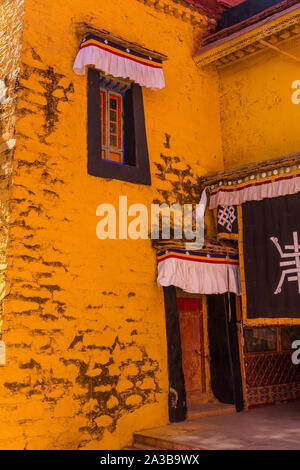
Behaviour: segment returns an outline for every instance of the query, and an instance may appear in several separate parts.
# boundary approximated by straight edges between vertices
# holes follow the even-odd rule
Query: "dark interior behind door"
[[[211,295],[207,296],[208,317],[208,333],[210,353],[210,362],[211,384],[212,390],[215,396],[220,402],[230,404],[235,404],[237,411],[243,410],[243,398],[242,383],[239,354],[238,340],[236,320],[235,295],[230,294],[231,314],[231,318],[229,322],[228,294],[221,295]]]

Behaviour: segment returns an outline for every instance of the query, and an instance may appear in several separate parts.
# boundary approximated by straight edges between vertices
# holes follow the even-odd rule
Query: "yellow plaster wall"
[[[277,157],[298,151],[300,147],[299,119],[300,105],[293,104],[291,98],[293,92],[292,83],[300,78],[300,65],[297,61],[272,50],[264,49],[264,50],[248,58],[238,61],[220,69],[220,100],[222,135],[225,168],[235,167],[243,164]],[[277,45],[283,50],[300,58],[300,40],[298,36]]]
[[[149,240],[99,240],[96,236],[96,207],[102,203],[113,203],[117,208],[119,195],[127,195],[129,204],[144,203],[149,207],[152,201],[189,202],[199,197],[193,186],[199,176],[222,168],[218,99],[218,81],[216,73],[199,71],[192,59],[193,40],[199,33],[199,28],[173,14],[136,0],[89,1],[71,0],[44,1],[26,0],[23,45],[18,107],[17,138],[12,191],[7,299],[5,305],[3,335],[7,348],[7,365],[0,367],[0,448],[33,449],[118,449],[130,444],[134,430],[162,425],[168,422],[168,391],[167,358],[163,295],[156,283],[156,259]],[[86,113],[86,78],[73,74],[72,67],[80,40],[75,32],[78,21],[103,29],[168,55],[169,59],[165,64],[166,89],[159,91],[143,90],[152,179],[151,187],[92,177],[87,174]],[[168,147],[165,134],[171,136]]]

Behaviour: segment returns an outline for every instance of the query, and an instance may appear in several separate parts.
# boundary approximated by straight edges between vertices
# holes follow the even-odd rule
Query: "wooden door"
[[[198,396],[201,402],[201,395],[203,398],[207,390],[206,363],[207,356],[205,354],[204,330],[203,315],[203,309],[202,298],[178,298],[177,301],[181,340],[182,356],[182,362],[187,400],[192,396]]]

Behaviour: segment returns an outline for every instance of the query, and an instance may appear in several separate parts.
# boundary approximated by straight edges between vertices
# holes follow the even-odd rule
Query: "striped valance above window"
[[[75,60],[73,68],[74,72],[79,75],[85,75],[85,65],[92,65],[97,69],[113,77],[127,79],[151,89],[160,89],[165,87],[165,83],[161,59],[144,54],[124,45],[117,44],[109,40],[108,38],[104,39],[89,33],[83,40]]]

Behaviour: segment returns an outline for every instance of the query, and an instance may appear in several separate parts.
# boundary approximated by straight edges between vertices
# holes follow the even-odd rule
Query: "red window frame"
[[[102,144],[101,153],[101,159],[107,160],[122,164],[124,163],[123,134],[122,109],[122,95],[111,91],[100,88],[101,106],[101,140]],[[115,146],[111,144],[111,138],[112,136],[116,138],[117,145]],[[112,108],[111,103],[111,99],[115,100],[116,104],[116,109]],[[111,124],[115,124],[116,128],[116,132],[111,132]],[[111,119],[111,115],[115,112],[116,114],[116,120]]]

